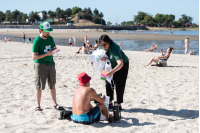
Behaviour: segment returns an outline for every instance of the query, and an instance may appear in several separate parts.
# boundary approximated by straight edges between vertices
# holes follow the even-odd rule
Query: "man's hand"
[[[105,103],[106,97],[104,94],[103,96],[100,97],[104,100]]]
[[[103,57],[99,60],[104,61],[105,61],[109,58]]]
[[[47,56],[53,55],[55,52],[52,52],[52,50],[50,51],[47,53],[46,52]]]

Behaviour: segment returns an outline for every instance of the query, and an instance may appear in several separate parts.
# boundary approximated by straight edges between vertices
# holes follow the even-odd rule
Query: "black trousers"
[[[127,77],[129,68],[129,61],[126,62],[128,63],[124,63],[123,67],[113,75],[113,82],[112,80],[110,85],[110,83],[106,81],[106,90],[107,96],[110,96],[110,101],[112,101],[114,97],[114,84],[115,86],[116,93],[117,97],[117,100],[118,104],[123,103],[123,98],[126,82]]]

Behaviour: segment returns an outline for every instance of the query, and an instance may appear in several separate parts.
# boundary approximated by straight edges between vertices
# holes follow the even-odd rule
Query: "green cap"
[[[52,31],[54,30],[52,29],[49,22],[41,22],[39,28],[47,33],[51,32]]]

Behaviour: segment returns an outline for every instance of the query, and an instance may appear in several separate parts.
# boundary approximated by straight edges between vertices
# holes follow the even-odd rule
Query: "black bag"
[[[58,118],[59,120],[66,119],[71,120],[72,111],[71,111],[64,110],[60,111],[60,118]]]

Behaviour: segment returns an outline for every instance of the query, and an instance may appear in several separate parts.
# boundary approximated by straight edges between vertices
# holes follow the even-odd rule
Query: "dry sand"
[[[185,35],[169,35],[159,34],[155,35],[155,34],[136,33],[126,34],[128,33],[122,33],[114,34],[110,32],[102,32],[102,30],[100,30],[96,31],[95,29],[91,29],[91,31],[90,33],[90,29],[54,29],[53,32],[50,33],[52,37],[57,38],[63,38],[68,39],[71,37],[75,37],[79,39],[83,39],[86,34],[88,37],[89,38],[94,38],[98,39],[102,34],[106,34],[110,36],[108,37],[115,38],[125,38],[135,40],[174,40],[183,40],[185,39]],[[11,35],[15,36],[22,37],[22,32],[25,32],[27,38],[28,37],[34,37],[38,36],[39,32],[39,30],[38,29],[0,29],[0,34]],[[192,36],[191,34],[190,39],[190,40],[197,41],[199,40],[199,36]],[[8,32],[6,31],[8,30]],[[82,31],[84,30],[84,32]]]
[[[109,124],[105,122],[101,122],[90,125],[86,125],[76,124],[71,121],[65,120],[58,120],[59,115],[59,111],[55,110],[52,105],[53,104],[49,93],[48,87],[43,91],[41,103],[42,112],[35,111],[36,104],[34,78],[34,63],[31,57],[32,44],[25,44],[17,42],[10,42],[4,43],[0,42],[1,52],[0,63],[0,101],[0,133],[41,133],[76,132],[85,133],[89,132],[104,133],[114,132],[127,133],[142,133],[146,132],[161,133],[195,133],[199,132],[199,56],[191,56],[175,54],[171,55],[168,61],[169,67],[154,67],[156,66],[143,67],[143,64],[145,64],[149,61],[150,57],[155,57],[161,55],[158,53],[154,53],[130,51],[125,51],[130,61],[130,67],[124,97],[123,109],[122,114],[122,118],[120,123],[113,123]],[[92,76],[91,85],[96,91],[98,93],[106,94],[104,81],[100,80],[99,76],[93,76],[91,65],[89,60],[89,56],[85,55],[75,55],[77,48],[74,47],[58,46],[61,51],[53,56],[56,62],[57,80],[56,86],[57,94],[57,103],[64,106],[66,110],[72,110],[72,105],[73,91],[78,85],[77,75],[81,72],[85,72]],[[140,103],[141,100],[144,104]]]

